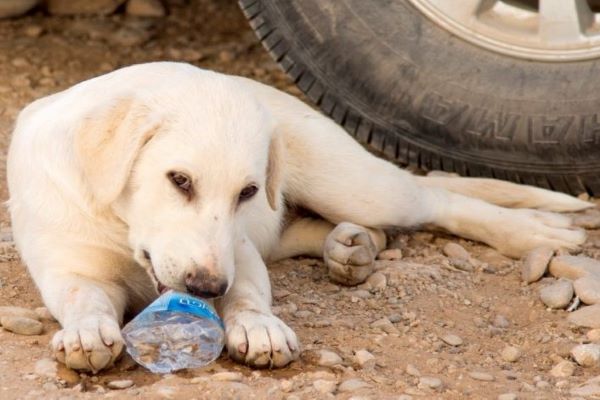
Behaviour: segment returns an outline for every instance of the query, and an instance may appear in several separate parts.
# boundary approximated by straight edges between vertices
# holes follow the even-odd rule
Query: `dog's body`
[[[510,207],[542,208],[551,211],[574,211],[591,205],[560,193],[484,179],[450,178],[418,178],[368,153],[339,127],[292,96],[244,78],[230,77],[175,63],[153,63],[125,68],[80,84],[29,105],[19,116],[9,154],[8,174],[13,232],[21,253],[47,305],[63,326],[52,341],[58,358],[73,368],[96,371],[109,366],[123,349],[119,326],[126,310],[137,311],[157,295],[157,285],[217,298],[216,305],[226,324],[228,353],[235,359],[255,366],[282,366],[297,357],[299,346],[294,332],[270,312],[270,288],[265,261],[303,254],[324,257],[333,280],[354,285],[371,273],[374,255],[386,245],[380,227],[434,224],[462,236],[487,243],[507,255],[518,256],[538,246],[575,248],[585,240],[585,233],[571,228],[567,217],[529,209],[506,209],[482,200]],[[320,215],[323,219],[299,219],[283,226],[286,204],[298,205]]]

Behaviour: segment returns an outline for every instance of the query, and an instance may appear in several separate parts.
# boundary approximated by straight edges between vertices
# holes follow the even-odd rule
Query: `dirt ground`
[[[164,376],[154,375],[124,358],[113,368],[93,377],[59,368],[57,375],[40,373],[39,360],[52,358],[47,344],[59,325],[45,321],[43,336],[19,336],[0,329],[0,399],[138,398],[151,399],[313,399],[317,398],[390,399],[430,398],[451,399],[495,399],[501,394],[514,393],[518,399],[548,399],[571,398],[570,389],[600,374],[600,368],[577,368],[573,376],[555,379],[549,369],[567,355],[573,345],[587,341],[585,332],[568,327],[565,311],[547,311],[537,296],[545,280],[526,286],[520,281],[520,261],[509,260],[489,248],[440,233],[400,231],[390,245],[403,251],[403,260],[377,263],[386,280],[377,287],[348,288],[329,283],[322,261],[313,259],[289,260],[270,266],[277,314],[296,331],[303,346],[302,358],[284,369],[255,371],[232,362],[224,355],[209,367]],[[5,162],[11,129],[18,111],[30,101],[118,67],[153,60],[184,60],[205,68],[252,77],[299,96],[299,92],[260,46],[233,1],[203,0],[192,2],[172,1],[168,17],[140,21],[120,15],[108,17],[49,17],[39,13],[19,19],[0,22],[0,198],[6,201]],[[19,259],[0,258],[0,305],[17,305],[31,308],[43,305],[38,292]],[[441,250],[450,241],[462,244],[477,261],[473,272],[453,267]],[[592,231],[583,252],[593,257],[600,254],[600,232]],[[341,356],[342,362],[330,367],[319,364],[318,352],[327,349]],[[515,362],[505,362],[500,353],[508,345],[519,347],[523,355]],[[0,207],[0,232],[9,244],[10,223],[6,210]],[[118,379],[131,379],[135,385],[125,390],[110,390],[106,383]],[[376,358],[362,367],[356,363],[354,352],[365,349]],[[210,375],[223,371],[240,372],[242,377],[217,382]],[[460,337],[463,344],[449,345],[440,338],[451,333]],[[352,387],[350,379],[359,379],[363,383]]]

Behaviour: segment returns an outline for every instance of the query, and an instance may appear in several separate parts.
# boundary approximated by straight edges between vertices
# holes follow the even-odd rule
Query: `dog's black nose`
[[[201,270],[197,270],[186,274],[185,283],[186,291],[191,294],[203,298],[213,298],[223,296],[227,290],[228,284],[226,280],[209,274]]]

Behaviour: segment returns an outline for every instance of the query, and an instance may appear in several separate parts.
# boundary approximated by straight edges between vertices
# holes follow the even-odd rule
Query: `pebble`
[[[387,317],[384,317],[371,323],[371,327],[380,329],[387,333],[396,333],[399,331],[398,330]]]
[[[44,32],[44,28],[42,26],[38,25],[28,25],[23,29],[23,33],[27,36],[33,38],[37,38],[41,36]]]
[[[512,346],[507,346],[502,350],[501,355],[501,356],[504,361],[511,362],[515,362],[519,360],[522,354],[521,350],[519,348]]]
[[[52,378],[56,378],[57,374],[57,362],[48,358],[44,358],[39,360],[35,363],[34,370],[35,374],[43,377]]]
[[[351,392],[364,388],[369,387],[369,385],[365,382],[363,380],[354,378],[355,379],[349,379],[344,381],[340,384],[338,388],[338,392],[342,393],[347,392]]]
[[[597,342],[600,341],[600,329],[592,329],[586,333],[587,338],[591,341],[593,342]]]
[[[387,279],[385,275],[380,272],[376,272],[372,274],[367,278],[366,283],[373,289],[377,291],[384,291],[387,286]]]
[[[14,333],[24,335],[39,335],[43,332],[43,327],[42,323],[35,319],[28,318],[24,317],[14,316],[5,316],[0,318],[0,323],[3,328]]]
[[[39,0],[2,0],[0,3],[0,18],[6,18],[17,17],[25,14],[26,13],[38,4]]]
[[[578,279],[589,274],[600,275],[600,262],[588,257],[565,255],[554,257],[550,263],[549,270],[550,274],[556,277],[574,280]]]
[[[573,284],[575,292],[582,302],[590,305],[600,303],[600,278],[590,275],[577,279]]]
[[[38,320],[39,318],[38,314],[34,311],[22,307],[10,306],[0,306],[0,318],[6,316],[16,316],[29,318]]]
[[[40,320],[57,321],[54,317],[46,307],[36,307],[34,311]]]
[[[593,384],[588,384],[583,386],[571,389],[569,393],[574,396],[581,396],[585,397],[594,396],[600,395],[600,385],[596,383],[591,383]]]
[[[392,261],[397,260],[401,260],[403,256],[402,251],[399,249],[387,249],[380,252],[377,257],[380,260],[388,260]]]
[[[419,382],[418,387],[422,389],[424,388],[428,388],[436,390],[440,390],[442,388],[443,384],[442,380],[438,378],[434,377],[429,377],[425,376],[420,378],[419,377]]]
[[[500,394],[497,398],[497,400],[517,400],[518,398],[518,396],[514,393],[503,393],[505,394]]]
[[[505,329],[509,327],[510,323],[507,318],[502,315],[498,314],[494,319],[492,323],[492,325],[498,328]]]
[[[107,387],[114,390],[120,390],[128,388],[133,386],[134,382],[131,380],[114,380],[107,383]]]
[[[598,366],[600,363],[600,345],[596,344],[581,344],[576,346],[571,350],[571,354],[574,360],[580,365],[586,367]]]
[[[456,243],[452,242],[448,242],[444,247],[442,251],[449,258],[457,259],[465,261],[469,261],[471,257],[468,251],[462,246]]]
[[[473,379],[480,381],[486,381],[490,382],[495,380],[494,376],[488,373],[474,371],[476,372],[469,372],[469,376]]]
[[[161,17],[165,16],[166,12],[164,7],[160,0],[129,0],[126,7],[126,13],[133,16],[142,17]]]
[[[412,364],[407,364],[406,369],[405,369],[407,374],[412,376],[417,377],[421,376],[421,374],[419,370]]]
[[[546,247],[541,247],[533,250],[526,255],[522,267],[521,272],[522,280],[527,283],[531,283],[539,280],[546,272],[551,259],[554,254],[554,250]]]
[[[572,376],[575,372],[576,366],[575,364],[567,360],[563,360],[554,366],[550,371],[550,375],[557,378],[564,378]]]
[[[595,328],[600,328],[600,304],[595,304],[587,307],[583,307],[578,310],[568,314],[567,319],[571,324],[582,327]]]
[[[375,365],[375,357],[373,354],[366,350],[362,349],[355,352],[354,358],[357,364],[363,369],[372,369]]]
[[[561,279],[551,285],[544,287],[540,290],[540,298],[547,307],[554,309],[561,309],[567,307],[573,297],[573,285],[571,281],[565,279]]]
[[[107,15],[113,13],[119,6],[125,2],[125,0],[96,0],[92,1],[86,0],[46,0],[45,3],[50,14],[57,15],[90,15],[94,14]]]
[[[336,390],[337,384],[335,381],[318,379],[320,380],[314,380],[313,385],[317,391],[323,394],[332,393]]]
[[[211,375],[211,379],[213,380],[220,381],[237,382],[241,382],[243,378],[243,376],[241,373],[237,372],[227,371],[223,371],[225,372],[218,372]]]
[[[336,353],[328,350],[320,350],[319,353],[318,365],[323,366],[329,367],[341,364],[343,361],[341,357]]]
[[[452,334],[447,334],[442,336],[439,338],[447,344],[453,346],[459,346],[463,344],[463,340],[459,336]]]

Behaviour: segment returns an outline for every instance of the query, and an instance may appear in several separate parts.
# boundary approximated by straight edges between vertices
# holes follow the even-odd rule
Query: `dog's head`
[[[216,74],[162,92],[160,98],[156,93],[117,96],[84,120],[75,139],[75,146],[82,168],[82,176],[90,191],[91,198],[100,206],[112,211],[128,225],[129,242],[138,263],[146,268],[159,288],[168,287],[208,298],[224,295],[234,280],[234,243],[243,236],[245,215],[271,212],[278,207],[280,173],[278,168],[281,146],[273,129],[270,115],[264,107],[233,80]]]

